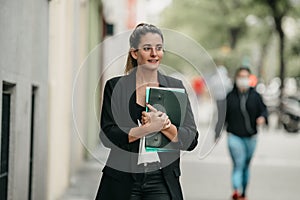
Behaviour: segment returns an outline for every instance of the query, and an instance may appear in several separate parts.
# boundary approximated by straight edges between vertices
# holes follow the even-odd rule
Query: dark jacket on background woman
[[[226,114],[227,132],[231,133],[240,137],[249,137],[257,133],[256,120],[258,117],[263,116],[267,121],[267,116],[268,114],[267,109],[260,95],[256,92],[254,88],[250,88],[246,93],[240,93],[236,86],[235,86],[231,92],[227,96],[227,110]],[[241,104],[241,99],[244,97],[246,101],[246,109],[243,109],[243,106]]]

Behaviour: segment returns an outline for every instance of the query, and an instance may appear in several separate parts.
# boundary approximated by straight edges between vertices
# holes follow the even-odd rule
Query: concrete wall
[[[71,14],[73,10],[72,3],[69,1],[51,1],[49,4],[49,135],[49,148],[48,187],[48,200],[55,200],[65,189],[68,185],[69,181],[70,156],[71,124],[71,109],[70,105],[71,99],[71,83],[73,72],[71,65],[72,65],[70,50],[72,47],[70,36],[73,33],[69,26],[72,26],[72,18]]]
[[[74,49],[74,23],[75,1],[69,1],[58,0],[50,2],[49,15],[49,103],[49,148],[48,195],[48,200],[57,199],[69,184],[70,170],[72,131],[72,116],[71,103],[73,70],[75,50]]]
[[[59,198],[67,187],[77,181],[72,178],[83,162],[86,156],[86,151],[89,147],[88,139],[92,138],[90,145],[95,146],[98,142],[97,132],[98,123],[96,120],[92,121],[91,119],[95,119],[93,105],[94,96],[91,85],[98,80],[94,78],[98,75],[100,66],[97,68],[91,69],[86,66],[85,60],[91,47],[90,38],[92,34],[94,40],[100,41],[102,32],[100,28],[101,16],[100,11],[101,0],[53,0],[50,2],[49,19],[49,142],[48,199],[50,200]],[[92,19],[91,20],[91,16],[96,16]]]
[[[83,65],[82,72],[85,72],[87,80],[86,92],[87,113],[89,113],[87,120],[87,130],[86,147],[89,152],[86,158],[90,158],[92,154],[95,150],[99,144],[99,118],[100,92],[99,87],[97,90],[97,86],[101,73],[102,63],[101,59],[102,55],[102,48],[101,43],[103,35],[102,7],[102,4],[100,0],[90,0],[89,13],[89,23],[88,30],[89,28],[88,46],[89,54],[86,61]]]
[[[8,199],[28,199],[29,164],[30,146],[31,94],[33,86],[37,87],[35,110],[34,143],[33,178],[33,195],[32,199],[46,199],[47,145],[47,91],[48,40],[48,1],[44,0],[34,0],[26,1],[17,0],[13,1],[0,1],[0,45],[2,49],[0,52],[0,92],[2,93],[2,85],[3,81],[10,83],[15,84],[12,94],[10,139],[8,191]],[[2,108],[0,106],[0,114]]]
[[[97,83],[100,70],[100,53],[96,59],[93,68],[87,68],[80,72],[80,77],[76,86],[75,81],[81,66],[87,55],[102,39],[102,19],[101,0],[40,0],[16,1],[0,1],[0,45],[3,49],[0,53],[0,93],[3,81],[15,85],[12,91],[12,100],[9,173],[9,199],[27,199],[28,193],[29,170],[31,99],[32,87],[37,87],[35,110],[35,123],[33,187],[33,199],[46,199],[53,200],[59,198],[66,188],[75,181],[71,178],[80,167],[86,156],[86,148],[91,150],[96,147],[99,142],[98,133],[98,122],[95,113],[94,106],[99,104],[94,90]]]

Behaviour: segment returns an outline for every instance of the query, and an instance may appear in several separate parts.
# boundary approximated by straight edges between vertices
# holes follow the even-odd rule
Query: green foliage
[[[278,72],[274,74],[268,73],[265,74],[265,78],[271,78],[271,76],[279,75],[279,62],[272,62],[280,57],[277,48],[278,44],[274,39],[278,40],[277,29],[282,27],[282,20],[287,16],[300,20],[300,0],[227,0],[211,1],[189,0],[173,0],[173,4],[163,12],[161,23],[162,27],[173,29],[186,34],[191,37],[199,43],[216,59],[220,61],[228,67],[230,72],[242,63],[244,57],[249,57],[251,61],[250,63],[255,71],[259,72],[258,67],[269,69],[269,65],[273,67],[272,72]],[[290,38],[286,40],[285,61],[288,75],[300,74],[299,67],[296,63],[300,63],[299,57],[300,45],[300,38]]]
[[[220,11],[219,7],[213,2],[209,1],[202,1],[190,0],[186,1],[178,0],[174,0],[172,5],[165,11],[162,24],[168,28],[176,30],[184,33],[195,39],[207,48],[215,48],[220,46],[227,38],[227,34],[218,34],[226,32],[226,25],[219,20],[223,15]]]
[[[299,56],[300,54],[300,36],[296,37],[294,40],[288,41],[288,53],[292,56]]]

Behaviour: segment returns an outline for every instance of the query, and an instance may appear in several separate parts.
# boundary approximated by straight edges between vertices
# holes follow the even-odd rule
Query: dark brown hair
[[[251,71],[249,67],[245,66],[242,66],[238,68],[235,73],[235,78],[237,78],[237,76],[238,76],[240,72],[245,70],[246,71],[250,74],[251,74]]]
[[[141,24],[138,24],[130,36],[129,41],[131,50],[132,49],[138,49],[138,46],[140,42],[140,40],[142,36],[147,34],[148,33],[152,33],[159,34],[163,42],[163,35],[160,29],[153,25],[144,23],[139,23]],[[127,61],[125,69],[125,74],[127,74],[133,68],[138,66],[137,61],[137,60],[132,57],[131,54],[130,50],[128,54]]]

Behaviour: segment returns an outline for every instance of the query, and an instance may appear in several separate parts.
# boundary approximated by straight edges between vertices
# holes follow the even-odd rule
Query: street
[[[270,131],[265,130],[259,134],[258,144],[254,158],[252,161],[250,184],[248,188],[248,196],[250,200],[277,200],[294,199],[300,196],[300,191],[298,187],[300,184],[300,134],[296,135],[288,134],[283,131],[276,130]],[[196,159],[197,150],[189,155],[184,156],[182,160],[182,183],[186,200],[223,200],[230,199],[231,193],[230,172],[231,174],[231,163],[227,147],[226,136],[221,141],[215,148],[213,152],[203,160]]]
[[[287,134],[284,130],[270,129],[263,129],[259,135],[258,144],[254,158],[252,161],[250,184],[248,188],[248,196],[249,200],[276,200],[297,199],[300,195],[299,184],[300,186],[300,134]],[[199,159],[199,148],[191,153],[184,154],[182,158],[182,171],[181,182],[186,200],[230,200],[231,192],[231,184],[230,179],[231,167],[231,163],[227,148],[226,136],[225,134],[209,156],[204,159]],[[83,168],[79,172],[77,176],[72,179],[70,188],[66,190],[66,192],[59,200],[92,200],[94,196],[98,186],[101,173],[101,165],[93,160],[86,163]]]

